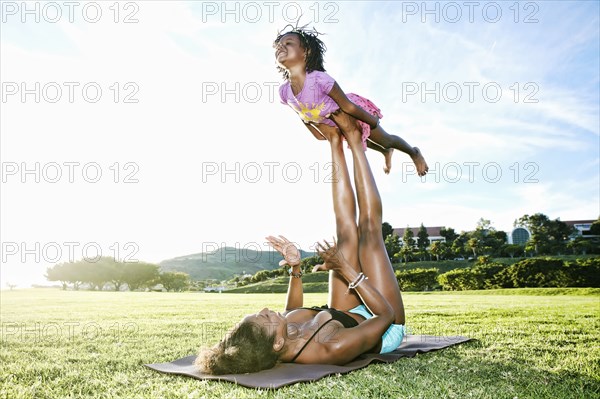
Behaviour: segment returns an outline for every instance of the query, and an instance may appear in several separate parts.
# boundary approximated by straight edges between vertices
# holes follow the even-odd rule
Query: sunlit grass
[[[2,331],[0,358],[0,398],[117,398],[314,397],[497,398],[588,398],[600,396],[600,298],[597,290],[577,291],[588,295],[516,295],[490,293],[403,293],[409,334],[464,335],[476,340],[440,351],[402,359],[392,364],[375,364],[346,375],[328,377],[314,383],[298,384],[272,391],[248,389],[229,383],[202,381],[159,373],[146,368],[142,364],[170,361],[196,352],[199,346],[213,344],[244,315],[266,307],[281,309],[285,296],[281,294],[232,294],[57,291],[59,290],[30,290],[2,291],[0,299]],[[318,305],[326,303],[326,294],[305,294],[305,306]]]

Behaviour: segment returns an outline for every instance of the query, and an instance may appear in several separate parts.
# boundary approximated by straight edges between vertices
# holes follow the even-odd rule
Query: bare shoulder
[[[308,321],[314,318],[317,313],[310,309],[296,308],[298,309],[294,309],[281,313],[284,315],[288,322],[299,323],[303,323]]]
[[[294,352],[302,351],[300,355],[295,361],[296,363],[313,364],[336,364],[341,365],[347,363],[346,357],[340,349],[340,332],[347,330],[339,321],[332,319],[330,314],[326,312],[322,312],[317,314],[314,318],[301,326],[303,331],[301,338],[298,339]]]

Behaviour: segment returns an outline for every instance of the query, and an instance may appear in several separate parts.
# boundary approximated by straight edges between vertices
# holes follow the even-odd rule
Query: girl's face
[[[275,47],[276,51],[275,52],[276,61],[281,65],[288,68],[297,63],[306,63],[305,50],[301,46],[300,37],[293,33],[283,35]]]

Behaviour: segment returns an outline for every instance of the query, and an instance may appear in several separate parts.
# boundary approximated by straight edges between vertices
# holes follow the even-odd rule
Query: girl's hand
[[[283,266],[288,265],[293,267],[300,265],[301,258],[300,253],[294,244],[280,234],[278,238],[271,236],[266,237],[268,243],[285,258],[279,262],[279,266]]]
[[[323,245],[321,242],[317,243],[317,252],[325,262],[322,264],[315,265],[312,272],[334,270],[340,270],[346,266],[347,262],[344,257],[342,252],[338,249],[336,241],[334,240],[333,246],[326,241],[325,240]]]

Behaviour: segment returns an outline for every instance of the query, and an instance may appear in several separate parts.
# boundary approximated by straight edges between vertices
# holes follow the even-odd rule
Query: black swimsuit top
[[[345,328],[351,328],[357,326],[358,322],[353,318],[343,312],[333,308],[329,308],[326,304],[321,307],[314,306],[309,308],[302,307],[298,309],[305,309],[319,311],[325,311],[331,314],[332,318],[328,320],[320,326],[306,342],[290,362],[293,363],[311,341],[318,332],[327,324],[332,320],[336,320],[342,323]]]

